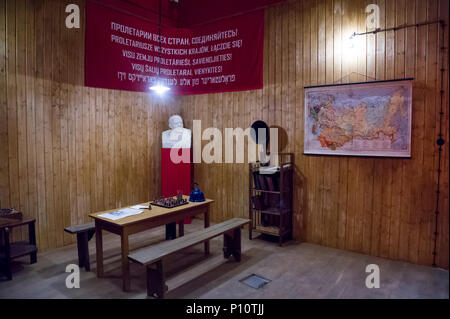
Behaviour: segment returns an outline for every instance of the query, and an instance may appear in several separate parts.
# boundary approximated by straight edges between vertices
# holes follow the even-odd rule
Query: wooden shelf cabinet
[[[29,255],[30,257],[30,264],[33,264],[37,262],[37,252],[35,228],[35,218],[25,216],[19,219],[0,218],[0,268],[1,272],[5,274],[8,280],[12,280],[12,275],[11,266],[12,260],[18,258]],[[29,240],[26,242],[10,242],[10,233],[14,227],[28,226],[28,230]]]
[[[276,162],[279,164],[279,170],[270,174],[260,174],[261,162],[249,163],[249,218],[251,222],[249,229],[249,239],[252,240],[254,232],[278,237],[278,241],[280,246],[288,239],[292,239],[292,215],[293,183],[294,155],[291,153],[280,153]]]

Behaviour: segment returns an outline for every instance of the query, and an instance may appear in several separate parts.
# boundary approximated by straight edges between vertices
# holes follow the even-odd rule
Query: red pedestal
[[[172,150],[171,148],[161,148],[161,197],[167,197],[176,196],[181,191],[185,195],[189,196],[190,194],[192,182],[192,170],[191,149],[178,149],[179,154],[182,158],[180,163],[174,163],[171,159],[170,155]],[[185,223],[190,224],[191,220],[186,218]]]

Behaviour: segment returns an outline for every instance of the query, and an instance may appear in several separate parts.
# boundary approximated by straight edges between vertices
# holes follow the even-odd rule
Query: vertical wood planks
[[[381,28],[424,22],[440,18],[448,21],[448,0],[297,0],[266,9],[264,44],[264,85],[262,90],[159,99],[150,94],[116,91],[84,87],[84,22],[78,30],[63,27],[66,3],[78,3],[83,13],[86,1],[26,0],[0,0],[0,168],[0,200],[2,206],[14,206],[37,218],[37,234],[40,250],[72,243],[74,239],[63,234],[63,228],[69,224],[89,222],[88,213],[152,199],[160,194],[160,162],[161,132],[166,130],[169,116],[181,112],[187,127],[192,128],[192,119],[202,120],[202,128],[216,127],[224,133],[225,128],[246,128],[258,118],[284,129],[289,140],[285,150],[295,153],[294,230],[296,239],[383,257],[430,265],[434,243],[434,217],[438,160],[436,142],[439,129],[440,49],[441,30],[436,24],[356,37],[356,50],[348,47],[348,37],[354,32],[366,32],[365,6],[375,2],[381,9]],[[393,79],[414,76],[412,159],[303,156],[304,120],[304,85],[346,83],[354,81]],[[248,164],[194,164],[194,177],[208,196],[217,200],[211,212],[213,222],[237,216],[247,216],[248,198]],[[448,143],[444,146],[443,159],[437,260],[440,267],[448,268],[448,213],[448,163]],[[448,108],[444,109],[443,133],[448,142]],[[448,71],[444,76],[445,100],[448,106]],[[15,232],[14,237],[23,237],[22,232]]]

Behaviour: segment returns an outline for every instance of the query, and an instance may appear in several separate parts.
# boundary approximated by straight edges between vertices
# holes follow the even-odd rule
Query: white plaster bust
[[[169,124],[170,130],[164,131],[162,134],[162,148],[191,148],[191,138],[192,134],[190,130],[183,127],[183,119],[178,115],[172,115],[169,120]]]

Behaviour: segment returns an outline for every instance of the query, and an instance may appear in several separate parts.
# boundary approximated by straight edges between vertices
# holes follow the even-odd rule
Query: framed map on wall
[[[412,79],[407,80],[370,82],[358,84],[348,84],[305,88],[305,119],[304,154],[359,156],[401,157],[411,157],[411,129],[412,107]]]

